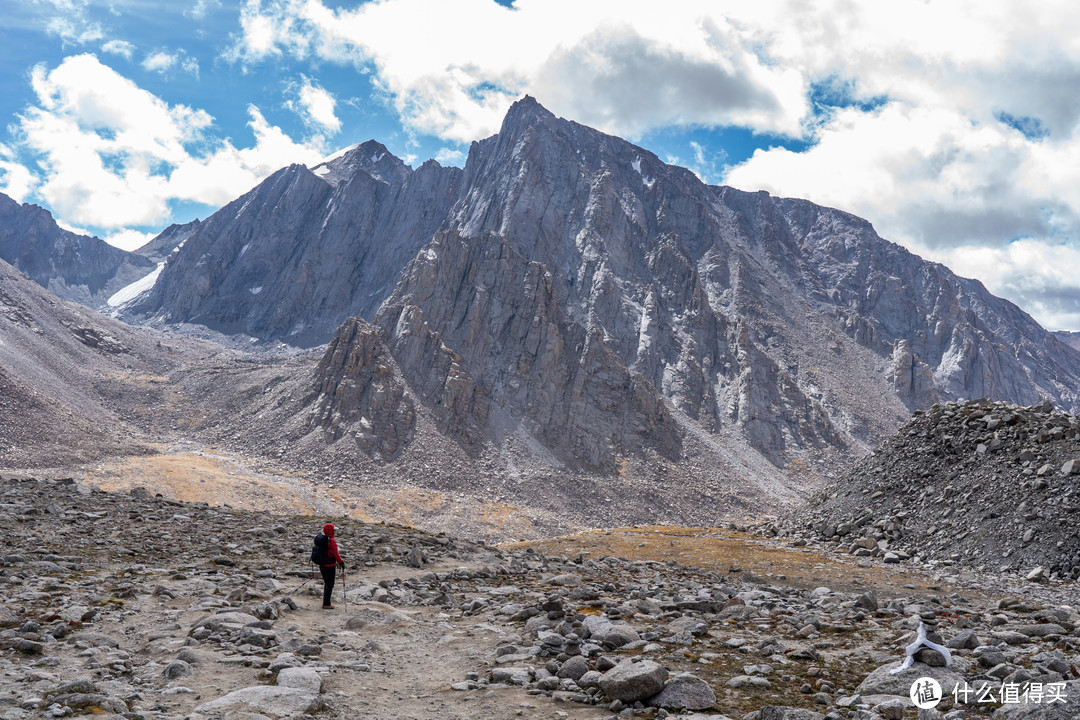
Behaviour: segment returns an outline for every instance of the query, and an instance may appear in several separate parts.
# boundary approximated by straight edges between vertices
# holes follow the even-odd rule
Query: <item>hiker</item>
[[[336,568],[345,569],[345,565],[339,553],[336,541],[334,537],[336,527],[331,523],[326,523],[323,527],[323,532],[314,539],[314,546],[312,554],[312,562],[319,565],[324,583],[323,600],[322,609],[333,609],[331,598],[336,576]]]

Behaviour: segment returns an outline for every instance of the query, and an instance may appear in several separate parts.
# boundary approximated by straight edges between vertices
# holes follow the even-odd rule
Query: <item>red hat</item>
[[[335,526],[331,523],[326,523],[323,527],[323,533],[329,537],[334,537]]]

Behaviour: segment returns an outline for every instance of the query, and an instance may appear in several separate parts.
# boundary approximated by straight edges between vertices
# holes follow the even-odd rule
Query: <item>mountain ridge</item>
[[[21,204],[0,192],[0,258],[61,298],[83,304],[96,309],[102,309],[112,294],[149,273],[155,266],[154,260],[139,254],[121,250],[94,236],[81,235],[60,227],[48,211],[37,205]]]
[[[528,96],[511,106],[497,135],[472,143],[464,169],[425,163],[414,171],[373,140],[353,147],[314,167],[286,167],[197,226],[181,251],[170,256],[153,288],[125,310],[128,315],[191,323],[306,347],[326,342],[349,316],[374,322],[409,383],[448,431],[465,443],[500,442],[502,425],[523,428],[563,462],[611,472],[621,455],[650,447],[673,460],[686,433],[672,412],[715,434],[733,428],[776,469],[799,457],[874,445],[902,423],[910,411],[940,401],[983,395],[1028,405],[1048,396],[1065,409],[1080,409],[1080,353],[1065,346],[1012,304],[991,295],[982,287],[878,237],[868,221],[830,207],[705,183],[624,140],[555,116]],[[629,435],[608,420],[615,415],[628,421]]]

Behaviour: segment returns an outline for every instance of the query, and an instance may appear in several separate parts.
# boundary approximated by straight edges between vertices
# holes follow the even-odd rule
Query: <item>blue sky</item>
[[[883,236],[984,283],[993,291],[1015,301],[1050,329],[1080,329],[1080,47],[1080,10],[1071,3],[1041,2],[1036,10],[1002,2],[895,2],[670,0],[662,4],[629,0],[382,0],[367,3],[324,0],[30,0],[0,0],[0,191],[49,208],[60,223],[131,247],[171,224],[206,216],[284,164],[314,162],[342,147],[375,138],[413,166],[433,157],[446,164],[461,164],[470,141],[492,134],[512,100],[528,92],[557,114],[628,138],[711,182],[799,197],[848,210],[869,219]]]

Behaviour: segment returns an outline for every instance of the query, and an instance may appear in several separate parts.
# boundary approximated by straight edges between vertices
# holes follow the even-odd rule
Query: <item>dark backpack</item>
[[[329,538],[324,534],[319,534],[314,539],[311,557],[311,562],[321,566],[328,565],[333,563],[329,553]]]

